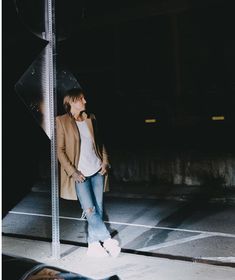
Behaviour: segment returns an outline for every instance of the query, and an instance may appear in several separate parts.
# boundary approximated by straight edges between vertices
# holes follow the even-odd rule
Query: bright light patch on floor
[[[225,120],[225,117],[223,116],[212,116],[212,120],[215,121],[221,121]]]

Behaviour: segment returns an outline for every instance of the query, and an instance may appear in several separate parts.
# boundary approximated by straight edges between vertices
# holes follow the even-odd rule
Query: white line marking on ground
[[[201,259],[211,260],[215,260],[227,262],[235,262],[235,257],[231,257],[233,256],[229,257],[201,257]]]
[[[140,224],[133,224],[121,222],[109,221],[103,221],[106,223],[111,224],[122,225],[138,227],[142,227],[152,229],[157,229],[175,231],[187,232],[196,233],[200,233],[210,234],[211,236],[215,236],[228,237],[235,238],[235,234],[233,234],[217,232],[204,231],[196,230],[183,229],[179,228],[165,227],[151,226]],[[24,215],[35,216],[42,217],[46,217],[50,218],[52,217],[51,215],[34,213],[12,211],[7,212],[11,214]],[[78,218],[72,217],[63,216],[59,216],[60,219],[74,220],[81,221],[85,221],[85,219]]]
[[[213,236],[211,234],[203,233],[201,234],[197,234],[196,236],[192,236],[180,239],[170,241],[161,243],[159,244],[146,247],[138,249],[138,251],[154,251],[163,248],[173,246],[180,244],[186,243],[189,242],[196,240],[205,238]]]

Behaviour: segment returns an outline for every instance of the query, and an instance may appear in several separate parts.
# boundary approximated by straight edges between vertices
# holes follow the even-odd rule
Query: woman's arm
[[[102,159],[102,166],[103,166],[108,169],[110,168],[109,158],[108,155],[107,151],[103,142],[103,137],[101,137],[100,132],[98,128],[97,122],[96,118],[94,114],[92,114],[90,115],[92,122],[94,131],[94,135],[96,144],[96,148]]]
[[[102,146],[102,160],[103,164],[107,166],[107,168],[110,168],[110,166],[108,154],[104,144]]]

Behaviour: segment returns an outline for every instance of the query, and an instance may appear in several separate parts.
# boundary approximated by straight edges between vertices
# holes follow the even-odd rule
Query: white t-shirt
[[[91,176],[97,172],[101,167],[101,161],[96,154],[92,137],[86,122],[84,121],[80,122],[76,121],[77,126],[79,130],[81,142],[80,151],[80,156],[78,166],[78,170],[82,172],[84,176]]]

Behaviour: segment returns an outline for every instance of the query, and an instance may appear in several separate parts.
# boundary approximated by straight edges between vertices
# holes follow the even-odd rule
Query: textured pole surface
[[[48,33],[46,36],[49,43],[47,47],[48,47],[48,62],[49,96],[50,120],[51,146],[51,193],[52,215],[52,257],[56,259],[60,259],[60,245],[59,222],[59,201],[58,178],[58,170],[56,146],[56,128],[55,119],[57,111],[56,104],[57,95],[56,78],[56,41],[55,18],[55,0],[45,0],[45,7],[47,7],[47,15]]]

